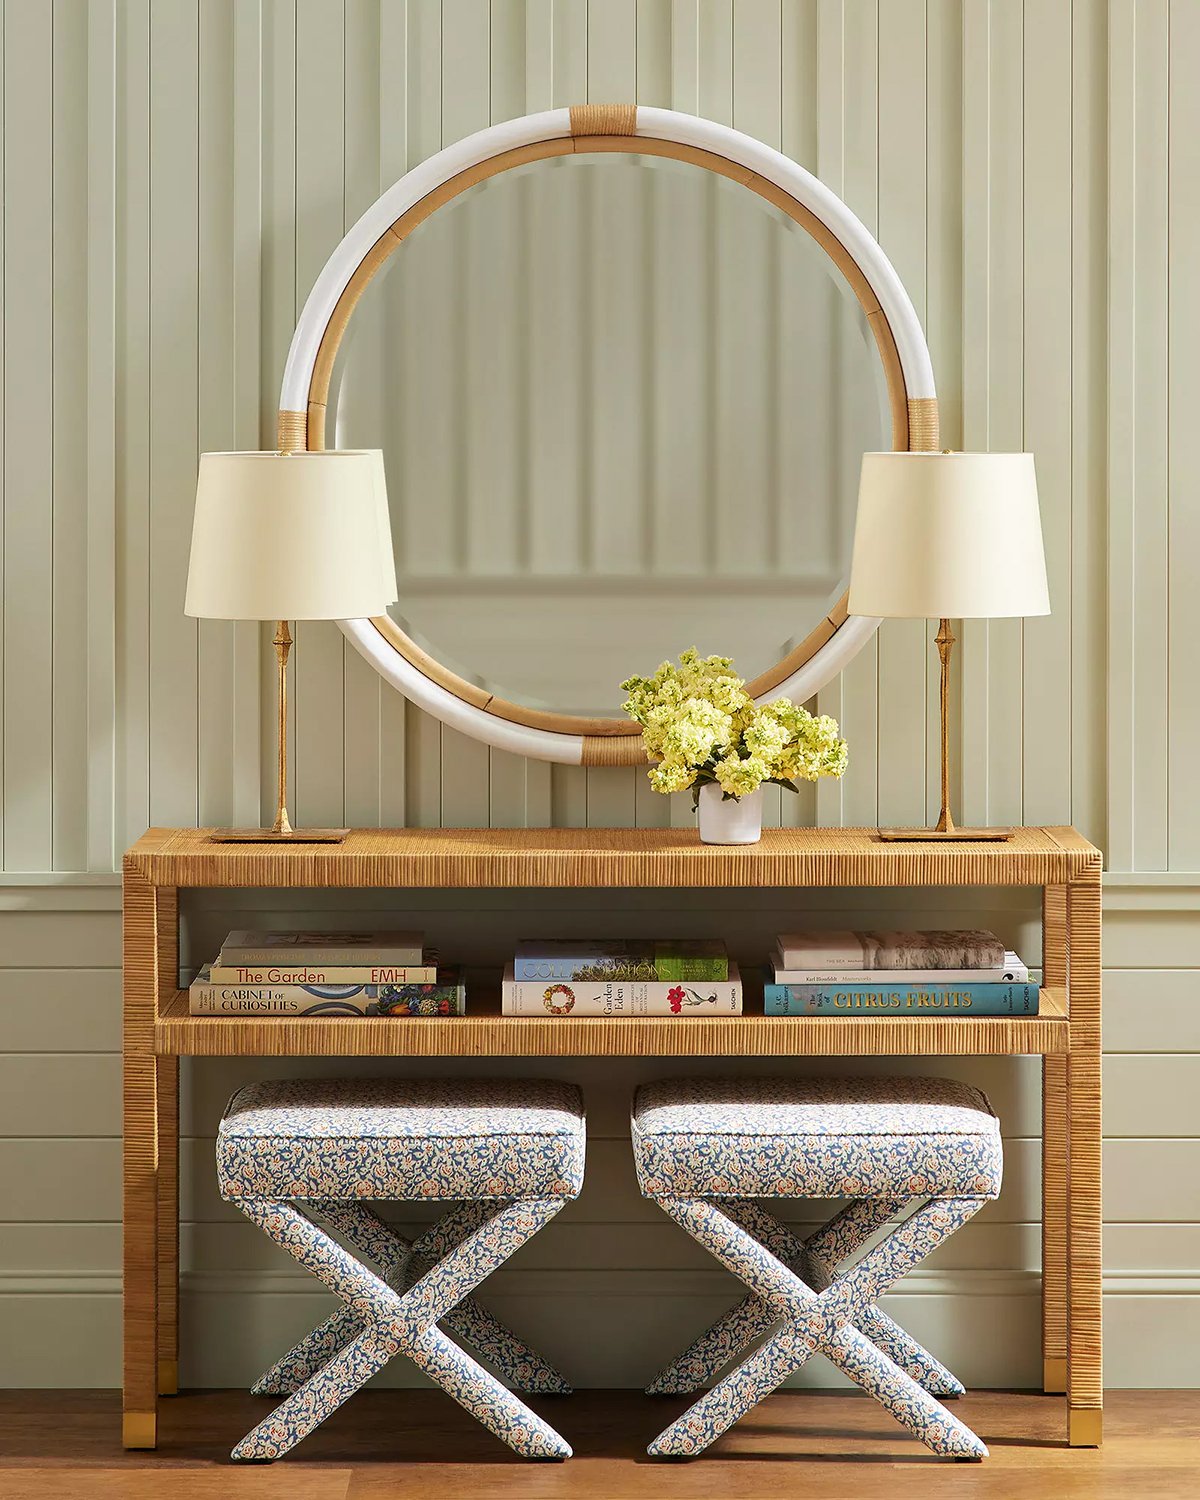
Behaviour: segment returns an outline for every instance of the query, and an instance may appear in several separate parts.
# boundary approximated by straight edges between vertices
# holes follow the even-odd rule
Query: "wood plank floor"
[[[161,1402],[161,1445],[155,1452],[125,1454],[119,1447],[119,1397],[113,1392],[0,1392],[0,1497],[7,1500],[393,1500],[784,1500],[1146,1500],[1196,1500],[1200,1495],[1200,1391],[1109,1393],[1104,1448],[1069,1451],[1063,1443],[1063,1399],[1027,1394],[975,1393],[954,1404],[956,1410],[988,1443],[992,1456],[980,1465],[940,1461],[904,1433],[876,1404],[858,1393],[783,1392],[764,1402],[704,1457],[683,1464],[648,1460],[643,1447],[685,1403],[630,1391],[590,1392],[532,1403],[571,1440],[577,1456],[561,1466],[523,1463],[438,1392],[385,1390],[360,1393],[288,1458],[272,1466],[232,1466],[229,1448],[269,1407],[241,1392],[194,1393]]]

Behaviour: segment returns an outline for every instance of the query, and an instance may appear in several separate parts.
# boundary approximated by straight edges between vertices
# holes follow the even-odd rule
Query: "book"
[[[922,931],[813,931],[782,935],[777,940],[783,970],[849,970],[854,971],[996,969],[1005,965],[1005,947],[991,932],[980,930],[930,930]]]
[[[402,985],[436,983],[438,978],[437,957],[435,950],[426,950],[423,963],[416,965],[359,964],[342,966],[304,963],[286,963],[239,965],[225,965],[215,963],[209,967],[210,981],[215,984],[266,985],[334,985],[379,984]]]
[[[228,934],[221,949],[217,964],[224,968],[278,964],[419,966],[424,964],[423,935],[409,932],[342,933],[235,931]]]
[[[257,985],[213,983],[209,966],[204,967],[189,988],[189,1014],[200,1016],[374,1016],[387,1017],[452,1016],[465,1014],[465,987],[455,971],[444,971],[440,982],[424,984],[267,984]]]
[[[578,1018],[582,1017],[739,1015],[742,1011],[742,984],[736,965],[730,962],[728,977],[722,980],[677,982],[628,980],[566,981],[521,980],[514,977],[514,964],[507,967],[502,989],[502,1014],[513,1016]]]
[[[729,962],[723,943],[717,940],[638,940],[622,939],[594,941],[569,939],[561,940],[523,940],[517,944],[514,962],[514,979],[522,981],[566,981],[603,982],[608,980],[679,983],[725,980],[729,977]]]
[[[1029,970],[1014,951],[1006,951],[1003,966],[986,969],[935,969],[902,971],[905,984],[949,984],[987,982],[1004,983],[1029,982]],[[878,982],[882,972],[878,970],[799,969],[785,969],[782,965],[782,956],[777,949],[772,955],[774,982],[781,984],[849,984]]]
[[[950,985],[905,984],[811,984],[781,984],[768,981],[764,986],[764,1014],[777,1016],[908,1017],[951,1015],[962,1017],[1035,1016],[1039,1013],[1039,987],[1031,983],[970,983]]]

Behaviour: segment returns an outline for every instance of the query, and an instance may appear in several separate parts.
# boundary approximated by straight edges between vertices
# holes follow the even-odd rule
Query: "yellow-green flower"
[[[642,726],[644,749],[655,765],[648,774],[655,789],[666,793],[691,787],[698,781],[715,781],[731,796],[747,795],[768,779],[783,783],[844,774],[848,749],[840,738],[836,721],[827,715],[815,716],[784,697],[759,707],[748,696],[728,657],[701,657],[694,647],[681,653],[678,664],[663,661],[651,676],[632,676],[620,684],[627,694],[623,709]]]

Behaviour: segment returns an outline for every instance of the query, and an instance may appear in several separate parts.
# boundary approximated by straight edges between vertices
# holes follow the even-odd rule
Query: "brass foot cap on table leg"
[[[1065,1357],[1045,1357],[1043,1371],[1043,1391],[1047,1394],[1065,1394],[1067,1385],[1067,1362]]]
[[[1068,1412],[1068,1442],[1071,1447],[1098,1447],[1102,1445],[1103,1418],[1102,1410],[1091,1408],[1074,1408]]]
[[[156,1414],[152,1412],[127,1412],[123,1413],[123,1446],[127,1449],[153,1449],[156,1445]]]
[[[158,1377],[157,1384],[158,1394],[164,1396],[170,1396],[178,1394],[178,1362],[173,1359],[164,1359],[158,1361]]]

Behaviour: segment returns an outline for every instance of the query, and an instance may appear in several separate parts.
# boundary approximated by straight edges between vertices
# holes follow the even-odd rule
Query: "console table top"
[[[352,829],[342,844],[225,844],[212,841],[210,829],[150,829],[125,855],[127,871],[158,887],[202,887],[481,888],[494,887],[720,887],[1057,885],[1099,876],[1101,852],[1070,827],[1026,827],[1003,843],[884,843],[873,828],[767,829],[757,845],[703,846],[692,829]]]

